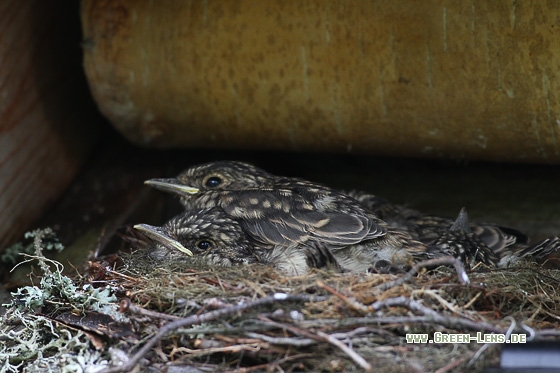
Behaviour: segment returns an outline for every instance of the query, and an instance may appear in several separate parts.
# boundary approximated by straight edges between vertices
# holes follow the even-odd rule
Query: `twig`
[[[250,302],[215,310],[199,315],[194,315],[171,322],[163,326],[159,330],[137,353],[132,356],[128,362],[120,366],[110,368],[103,371],[105,373],[127,372],[132,370],[138,363],[153,347],[160,340],[167,334],[179,328],[195,324],[199,324],[215,320],[225,316],[253,308],[285,301],[295,301],[304,302],[313,301],[324,297],[318,297],[303,295],[290,295],[282,293],[278,293],[273,295]]]
[[[453,312],[457,314],[461,314],[460,313],[453,304],[450,303],[442,297],[436,291],[429,289],[417,289],[419,290],[414,290],[411,292],[411,296],[417,295],[421,296],[422,295],[427,295],[434,298],[436,300],[444,307]]]
[[[321,331],[317,331],[317,336],[322,337],[326,341],[331,344],[337,347],[349,356],[353,360],[365,370],[369,372],[374,367],[370,364],[361,356],[352,349],[345,344],[339,340]]]
[[[123,313],[128,312],[159,319],[173,321],[181,319],[180,317],[168,314],[157,312],[150,310],[145,309],[141,307],[135,305],[128,299],[123,299],[119,305],[119,312]]]
[[[268,325],[257,324],[253,325],[229,326],[222,327],[194,328],[190,328],[186,329],[180,328],[175,331],[175,333],[180,334],[230,334],[251,331],[259,331],[261,332],[269,329],[273,329],[274,327]]]
[[[466,310],[473,304],[475,303],[478,298],[482,295],[482,291],[480,291],[466,304],[462,307],[465,311]]]
[[[319,331],[315,334],[307,330],[304,330],[288,324],[279,323],[271,320],[263,316],[259,316],[259,319],[283,329],[287,330],[297,335],[299,335],[322,342],[326,342],[331,344],[339,348],[345,353],[360,366],[367,371],[371,371],[372,367],[366,360],[345,344],[334,337],[323,332]]]
[[[246,344],[238,344],[240,345],[235,345],[219,347],[200,349],[191,349],[184,347],[178,347],[173,349],[170,353],[171,357],[180,352],[187,353],[196,356],[200,356],[212,354],[222,352],[237,353],[243,351],[247,351],[256,352],[260,350],[262,346],[258,345],[253,346]]]
[[[303,347],[319,343],[316,339],[306,338],[273,337],[266,335],[258,333],[251,332],[247,332],[244,334],[251,338],[257,338],[262,340],[271,344],[280,345],[288,345],[296,347]],[[370,332],[373,328],[364,327],[360,327],[356,329],[345,333],[334,333],[330,336],[339,340],[351,338],[356,335]]]
[[[474,355],[474,353],[472,353],[465,357],[456,360],[436,370],[434,373],[446,373],[454,369],[465,362],[466,361]]]
[[[310,328],[315,327],[322,327],[327,325],[339,328],[347,327],[351,327],[359,325],[395,324],[420,324],[434,322],[431,318],[424,316],[382,316],[380,317],[367,316],[363,317],[350,317],[342,319],[318,319],[301,321],[297,323],[300,327]]]
[[[246,373],[254,371],[258,371],[262,370],[263,371],[267,370],[272,365],[279,365],[286,362],[303,358],[308,358],[314,355],[310,353],[305,353],[301,354],[289,356],[286,357],[273,362],[268,363],[254,366],[246,368],[238,368],[233,372],[240,373]]]
[[[130,276],[127,275],[114,270],[110,268],[106,268],[108,269],[105,269],[108,274],[111,274],[117,277],[130,281],[134,283],[138,283],[140,280],[139,278]]]
[[[369,306],[372,310],[376,311],[384,307],[400,306],[407,308],[412,311],[430,317],[432,322],[448,327],[457,329],[462,327],[477,330],[484,330],[496,333],[505,334],[506,331],[486,322],[477,322],[462,318],[454,317],[444,316],[433,310],[423,305],[418,302],[402,296],[399,297],[389,298],[384,300],[375,302]]]
[[[354,309],[364,314],[369,312],[368,307],[354,299],[352,299],[341,293],[335,289],[321,281],[322,280],[317,280],[317,286],[324,289],[342,300]]]
[[[440,320],[443,316],[437,312],[423,305],[418,302],[403,296],[388,298],[383,300],[372,303],[369,307],[372,311],[377,311],[384,307],[388,307],[399,306],[407,308],[414,312],[419,313],[423,315],[431,316],[435,320]]]
[[[535,333],[535,337],[560,337],[560,330],[554,329],[542,329],[540,330],[536,330]]]
[[[316,340],[309,338],[300,338],[278,337],[273,337],[266,335],[250,332],[244,334],[252,338],[257,338],[269,343],[277,345],[287,345],[297,347],[305,347],[310,345],[317,344]]]
[[[340,339],[344,339],[351,338],[357,335],[362,334],[368,333],[374,331],[374,332],[378,332],[381,330],[365,327],[360,327],[353,330],[349,331],[345,333],[336,333],[330,334],[334,337],[340,340]]]
[[[469,279],[460,260],[451,256],[447,256],[445,257],[439,258],[422,261],[417,263],[405,274],[399,278],[395,280],[383,283],[383,284],[376,286],[376,289],[383,291],[387,290],[394,287],[401,285],[410,280],[418,273],[424,268],[428,267],[432,267],[444,265],[453,265],[458,275],[459,282],[463,284],[469,284]]]
[[[399,324],[397,325],[408,324],[418,325],[427,324],[437,324],[452,329],[458,330],[463,328],[474,331],[487,331],[499,334],[506,334],[507,329],[503,329],[486,322],[478,322],[462,318],[449,316],[441,316],[436,320],[430,316],[385,316],[377,317],[367,316],[365,317],[354,317],[342,319],[331,319],[309,320],[298,322],[299,326],[307,328],[320,327],[327,325],[338,327],[350,327],[360,325]],[[543,329],[541,330],[534,330],[532,335],[534,341],[550,339],[552,337],[560,337],[560,330],[554,329]],[[526,325],[520,325],[517,331],[531,334]]]
[[[483,353],[483,352],[487,350],[491,345],[487,343],[485,343],[477,350],[467,364],[466,367],[469,368],[478,360]]]

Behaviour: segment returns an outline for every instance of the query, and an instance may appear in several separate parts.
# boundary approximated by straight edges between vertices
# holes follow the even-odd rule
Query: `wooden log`
[[[68,185],[79,169],[95,140],[95,131],[89,118],[97,118],[87,90],[80,63],[78,7],[67,2],[51,3],[52,2],[11,0],[0,3],[0,32],[2,39],[0,48],[0,248],[20,239],[22,234],[52,203]]]
[[[85,50],[85,67],[92,93],[101,111],[128,139],[139,144],[163,147],[213,147],[287,149],[310,151],[327,151],[559,163],[560,159],[560,113],[559,92],[560,40],[559,33],[560,3],[535,1],[519,2],[503,1],[443,2],[439,0],[386,2],[382,1],[239,1],[217,0],[188,2],[135,0],[102,1],[84,0],[82,4],[83,32],[89,47]]]

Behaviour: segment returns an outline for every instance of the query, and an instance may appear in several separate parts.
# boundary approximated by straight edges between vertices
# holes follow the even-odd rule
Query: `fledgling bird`
[[[516,229],[483,223],[470,223],[465,209],[461,210],[456,220],[434,215],[427,214],[404,206],[392,203],[381,197],[358,191],[351,191],[349,194],[390,225],[408,231],[413,238],[429,246],[433,251],[436,246],[440,250],[455,252],[468,268],[469,263],[482,262],[488,265],[492,264],[501,267],[506,267],[514,264],[523,258],[533,258],[539,260],[544,258],[560,249],[560,238],[552,237],[544,239],[530,246],[528,236]],[[490,254],[484,246],[490,249]]]
[[[388,258],[386,251],[377,250],[377,243],[366,241],[331,250],[318,242],[293,242],[287,245],[271,244],[264,244],[246,233],[238,220],[231,217],[219,207],[207,209],[195,209],[187,210],[171,219],[161,227],[142,224],[133,226],[152,240],[154,244],[149,253],[150,257],[158,261],[191,260],[191,258],[208,265],[225,266],[259,263],[272,266],[288,275],[304,275],[312,268],[322,268],[345,272],[401,272],[415,262],[423,259],[448,255],[448,252],[441,251],[441,256],[437,250],[416,255],[410,258],[411,254],[406,247],[395,249]],[[405,260],[395,261],[395,257],[403,257]]]
[[[146,184],[156,188],[179,195],[186,209],[221,206],[229,216],[238,219],[244,231],[263,246],[287,246],[303,243],[336,253],[341,248],[348,248],[344,252],[360,256],[367,252],[376,257],[401,267],[405,267],[429,252],[443,251],[456,253],[461,259],[470,263],[482,262],[489,265],[507,266],[526,256],[543,257],[560,249],[560,239],[552,237],[530,246],[526,235],[514,229],[488,224],[469,224],[466,213],[455,220],[429,214],[391,203],[380,197],[361,192],[344,193],[323,185],[295,178],[276,176],[247,163],[230,161],[221,161],[190,167],[176,178],[147,180]],[[366,250],[356,249],[361,242],[366,242]],[[345,261],[352,263],[357,262],[350,258]],[[402,248],[406,248],[407,255],[403,255]],[[339,261],[343,261],[344,255],[339,255]],[[439,245],[449,245],[445,249]]]
[[[340,269],[336,260],[329,251],[323,251],[307,245],[265,246],[253,240],[243,230],[239,222],[228,215],[219,207],[207,209],[197,209],[187,210],[181,214],[176,216],[160,227],[143,224],[134,225],[134,229],[141,231],[155,243],[149,253],[150,257],[157,261],[172,260],[189,260],[193,256],[198,260],[208,265],[229,266],[257,263],[270,265],[289,275],[296,275],[308,273],[309,268],[327,268]]]
[[[471,230],[466,209],[462,208],[457,218],[448,228],[438,227],[439,235],[435,241],[430,244],[428,250],[432,255],[437,256],[451,255],[461,260],[465,267],[470,268],[479,263],[483,263],[488,266],[495,266],[499,264],[499,256],[475,233]]]
[[[358,191],[351,191],[349,194],[369,209],[375,214],[392,226],[398,227],[411,233],[412,236],[422,242],[429,244],[437,240],[440,235],[454,224],[456,220],[440,216],[427,214],[405,206],[392,203],[383,198],[371,194]],[[475,224],[469,227],[477,236],[493,250],[498,253],[505,248],[515,243],[528,243],[528,237],[524,234],[512,228],[507,228],[489,224]],[[461,220],[464,220],[464,215],[462,218],[460,213]]]
[[[266,247],[287,247],[304,245],[329,250],[336,256],[338,251],[344,248],[353,248],[344,252],[354,252],[358,244],[365,243],[365,249],[358,249],[354,255],[363,255],[366,251],[396,266],[408,266],[415,262],[415,258],[426,254],[426,246],[411,237],[406,231],[390,226],[353,198],[335,189],[319,184],[295,178],[276,176],[247,163],[230,161],[223,161],[204,164],[192,167],[180,174],[177,178],[147,180],[146,184],[158,189],[179,195],[182,203],[186,209],[206,209],[218,206],[228,215],[239,222],[244,232],[260,245]],[[354,259],[348,258],[342,261],[356,263]],[[341,263],[343,267],[352,267]],[[362,266],[370,265],[369,261]]]

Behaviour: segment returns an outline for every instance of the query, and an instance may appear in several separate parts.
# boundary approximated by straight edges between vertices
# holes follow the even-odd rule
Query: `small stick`
[[[310,353],[303,353],[301,354],[288,356],[284,358],[268,363],[245,368],[240,367],[234,370],[237,373],[246,373],[254,371],[267,371],[270,365],[274,365],[278,366],[278,365],[288,361],[311,357],[314,355]]]
[[[276,294],[250,302],[215,310],[199,315],[194,315],[171,322],[161,327],[157,333],[138,351],[131,358],[128,362],[122,365],[105,369],[103,373],[130,372],[146,354],[167,334],[179,328],[195,324],[199,324],[215,320],[225,316],[246,310],[252,308],[284,301],[298,301],[303,302],[321,299],[317,297],[302,295],[292,295],[281,293]]]
[[[327,342],[337,347],[349,356],[353,360],[365,370],[369,372],[374,367],[370,364],[361,356],[352,349],[345,344],[339,340],[321,331],[317,331],[317,336],[321,337]]]
[[[251,338],[257,338],[263,341],[271,344],[280,345],[287,345],[297,347],[305,347],[311,345],[317,344],[316,340],[309,338],[305,338],[297,339],[299,338],[279,337],[273,337],[266,335],[258,333],[251,332],[247,332],[246,335]]]
[[[345,302],[354,309],[363,313],[368,313],[369,311],[368,307],[357,301],[348,297],[320,280],[317,280],[317,284],[320,288],[324,289]]]
[[[470,353],[469,356],[458,359],[436,370],[434,373],[446,373],[454,369],[466,361],[474,355],[474,353]]]
[[[485,330],[499,334],[504,334],[504,330],[489,323],[483,322],[477,322],[467,319],[455,317],[450,317],[442,315],[435,311],[423,305],[416,301],[410,299],[403,296],[390,298],[372,303],[369,307],[374,311],[376,311],[383,307],[401,306],[407,308],[412,311],[430,317],[434,323],[451,328],[468,328],[472,330]]]
[[[273,321],[263,316],[261,316],[258,318],[272,325],[275,325],[280,328],[285,329],[295,334],[299,335],[322,342],[326,342],[331,344],[339,348],[345,353],[360,366],[367,371],[371,371],[372,367],[366,360],[345,344],[334,337],[323,332],[319,331],[315,334],[309,331],[298,328],[294,326]]]
[[[153,311],[145,309],[141,307],[135,305],[128,299],[123,299],[119,305],[119,312],[123,313],[128,312],[159,319],[173,321],[181,319],[180,317],[168,314]]]
[[[396,280],[387,282],[377,286],[376,289],[383,291],[400,285],[410,280],[421,270],[426,267],[431,267],[443,265],[453,265],[458,275],[459,282],[463,284],[467,284],[470,282],[468,277],[460,260],[451,256],[447,256],[441,258],[431,259],[423,261],[417,263],[405,274]]]

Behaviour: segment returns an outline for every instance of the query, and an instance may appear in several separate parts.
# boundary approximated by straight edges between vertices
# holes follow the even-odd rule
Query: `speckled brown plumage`
[[[288,274],[294,275],[306,273],[311,268],[329,268],[340,269],[331,252],[305,245],[264,245],[254,240],[244,232],[238,221],[232,218],[218,207],[207,209],[195,209],[187,210],[181,214],[176,216],[160,227],[141,224],[134,226],[155,241],[149,253],[150,257],[157,261],[178,260],[191,260],[190,256],[184,253],[188,251],[192,252],[194,259],[207,265],[228,266],[244,264],[260,263],[270,265]],[[182,250],[176,249],[182,246]]]
[[[468,266],[479,262],[500,267],[505,267],[513,264],[525,257],[542,259],[560,249],[560,239],[556,237],[550,237],[531,244],[527,235],[515,229],[486,223],[470,223],[464,208],[456,220],[444,217],[428,214],[400,205],[392,203],[385,199],[371,194],[358,191],[352,191],[347,193],[357,200],[390,225],[405,230],[410,233],[411,237],[425,244],[432,250],[441,249],[460,258]]]
[[[360,271],[379,267],[375,264],[385,263],[392,268],[404,268],[421,259],[451,254],[461,259],[467,267],[479,262],[489,265],[504,266],[519,257],[557,250],[560,245],[557,238],[529,247],[527,236],[516,230],[488,224],[469,224],[466,212],[456,220],[425,214],[409,208],[391,203],[380,197],[360,192],[345,193],[323,185],[300,179],[276,176],[247,163],[227,161],[209,163],[191,167],[175,178],[150,180],[145,183],[156,188],[179,195],[181,202],[187,211],[217,208],[237,225],[248,238],[252,247],[265,248],[290,248],[290,256],[299,252],[293,248],[306,251],[305,260],[315,256],[315,263],[334,263],[329,253],[335,258],[337,267],[353,271]]]
[[[407,232],[390,226],[380,219],[362,204],[346,194],[323,185],[298,179],[275,176],[253,166],[242,162],[215,162],[193,167],[180,174],[176,179],[157,179],[146,182],[151,186],[180,195],[182,204],[188,209],[203,209],[219,207],[232,218],[237,220],[247,234],[260,245],[268,247],[302,245],[322,247],[335,253],[350,247],[355,256],[366,251],[398,265],[408,265],[415,261],[415,257],[425,255],[425,245],[411,238]],[[196,189],[195,193],[185,192],[185,185],[191,190]],[[356,245],[367,243],[361,252]],[[347,259],[343,261],[355,263],[355,260]],[[361,267],[369,266],[369,261]]]

